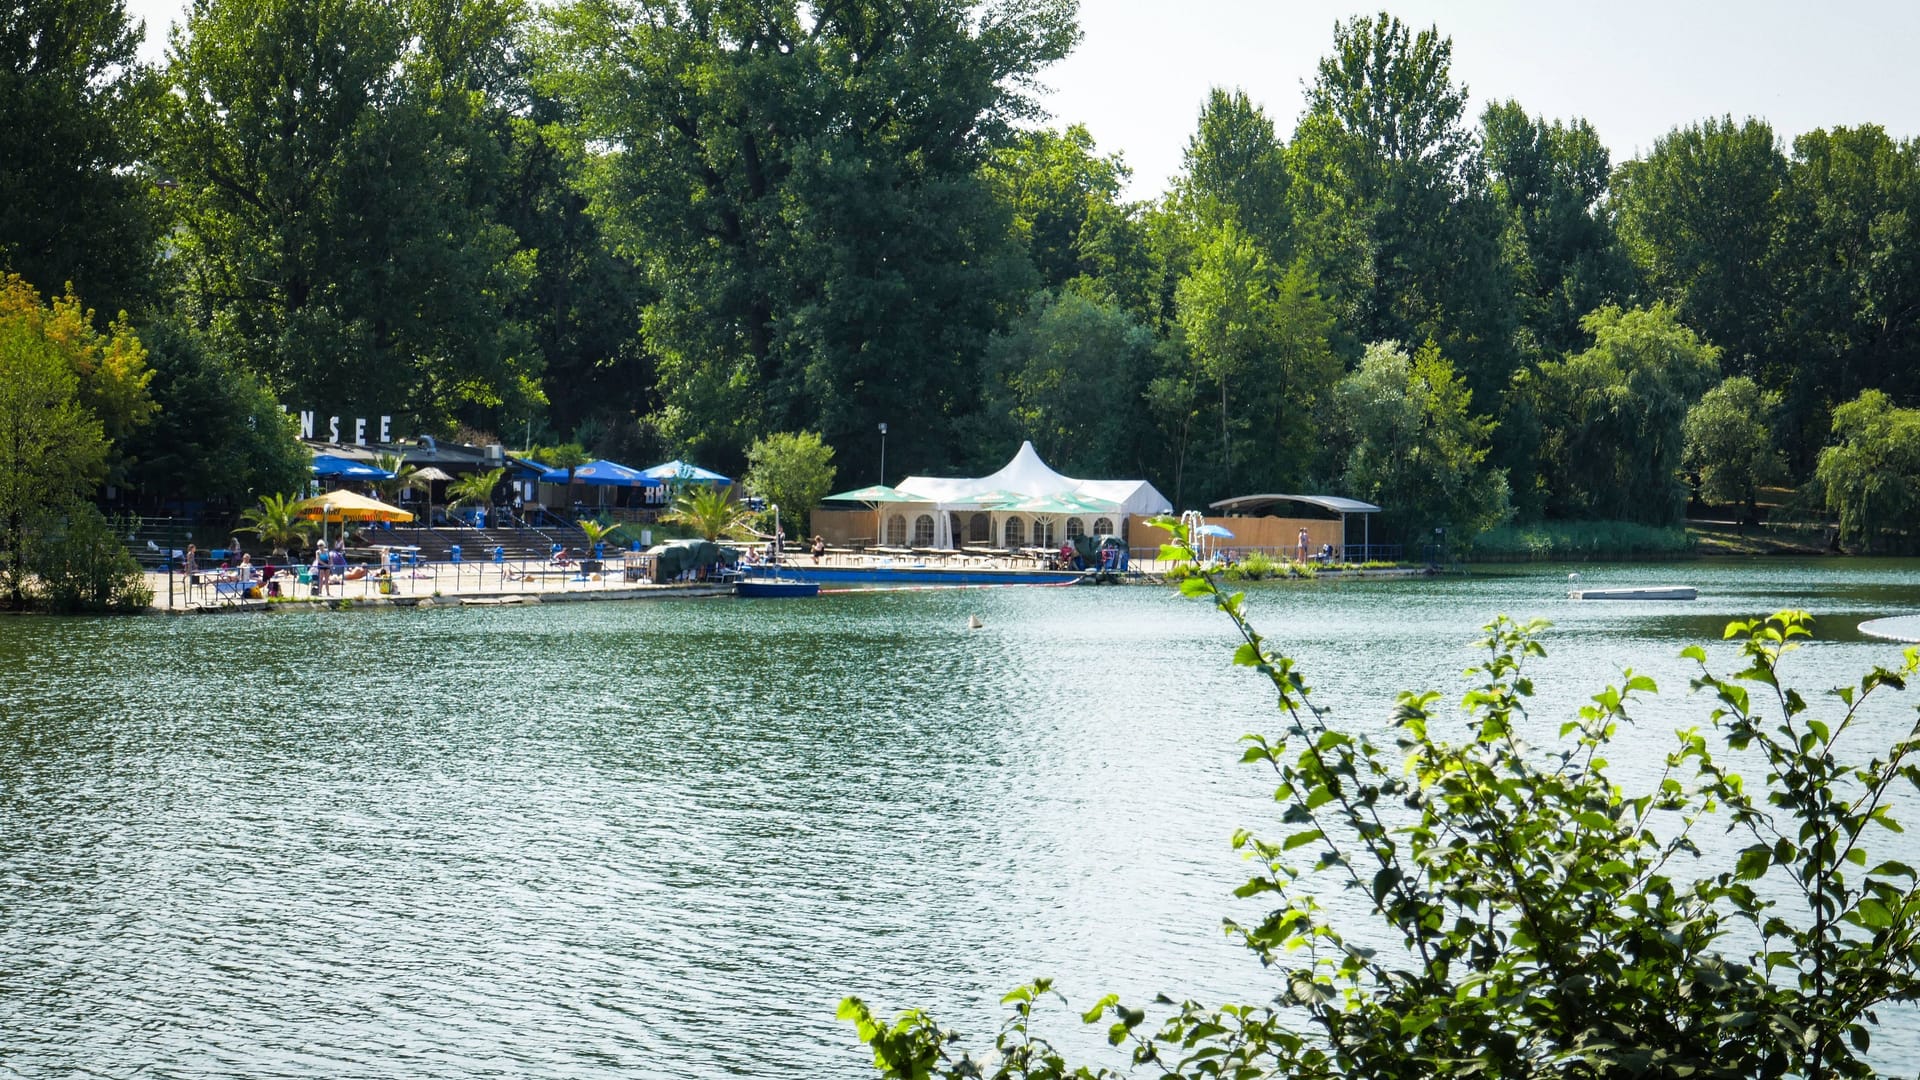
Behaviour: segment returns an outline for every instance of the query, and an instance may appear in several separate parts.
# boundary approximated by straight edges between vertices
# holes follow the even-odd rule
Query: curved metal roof
[[[1210,509],[1244,512],[1267,507],[1280,502],[1298,502],[1316,506],[1336,513],[1349,514],[1377,513],[1381,511],[1380,506],[1349,498],[1320,495],[1288,494],[1258,494],[1228,498],[1210,504]]]

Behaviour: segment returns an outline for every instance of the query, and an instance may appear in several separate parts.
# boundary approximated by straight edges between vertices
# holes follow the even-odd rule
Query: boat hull
[[[782,567],[783,577],[822,584],[867,585],[871,586],[908,585],[980,586],[991,585],[1062,585],[1079,581],[1084,575],[1078,571],[1006,570],[988,569],[954,569],[910,566],[868,567],[791,566]]]
[[[745,598],[784,598],[817,596],[820,586],[818,582],[790,579],[747,579],[736,580],[734,587],[734,595]]]

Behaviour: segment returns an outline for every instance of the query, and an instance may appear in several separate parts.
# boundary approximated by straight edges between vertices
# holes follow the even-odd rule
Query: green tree
[[[1385,537],[1411,542],[1436,526],[1447,528],[1449,544],[1466,545],[1475,535],[1506,523],[1513,516],[1504,472],[1486,465],[1492,421],[1472,413],[1472,394],[1431,340],[1410,357],[1396,341],[1369,345],[1359,367],[1342,381],[1334,393],[1342,429],[1335,445],[1344,453],[1339,465],[1343,491],[1382,506],[1378,526]]]
[[[104,612],[139,613],[151,605],[154,595],[138,562],[120,538],[131,525],[126,521],[110,522],[95,506],[81,501],[68,508],[64,515],[48,519],[34,540],[31,560],[37,601],[54,612]]]
[[[97,329],[96,312],[85,308],[71,290],[43,305],[37,291],[16,275],[0,275],[0,322],[18,323],[24,333],[41,340],[57,354],[76,376],[75,393],[78,404],[97,420],[109,444],[104,481],[124,484],[130,464],[126,441],[152,421],[156,407],[148,388],[154,373],[146,366],[146,350],[126,319],[114,319],[104,331]]]
[[[503,467],[490,470],[476,472],[461,477],[449,483],[445,490],[451,507],[472,505],[484,507],[490,505],[495,491],[503,481],[506,471]]]
[[[1059,132],[1047,129],[1021,133],[1009,146],[993,151],[981,172],[996,194],[1012,211],[1013,227],[1046,287],[1058,288],[1082,273],[1082,238],[1097,213],[1113,205],[1130,172],[1117,155],[1097,156],[1092,136],[1084,126],[1072,125]]]
[[[1109,994],[1080,1017],[1166,1079],[1464,1075],[1593,1077],[1796,1076],[1827,1080],[1875,1075],[1865,1058],[1885,1008],[1920,994],[1917,873],[1880,842],[1901,831],[1889,796],[1919,776],[1920,725],[1908,720],[1891,749],[1862,722],[1872,699],[1903,690],[1920,671],[1920,649],[1834,693],[1823,718],[1781,677],[1790,653],[1811,633],[1803,611],[1728,625],[1742,670],[1721,678],[1698,646],[1683,653],[1700,667],[1694,685],[1712,695],[1711,730],[1682,730],[1652,786],[1631,793],[1608,774],[1609,746],[1629,732],[1654,680],[1631,671],[1560,722],[1555,752],[1536,751],[1533,664],[1545,656],[1543,623],[1492,622],[1457,710],[1443,708],[1440,691],[1400,693],[1392,717],[1396,750],[1369,733],[1344,730],[1314,698],[1305,673],[1247,622],[1244,600],[1201,572],[1182,581],[1182,592],[1206,598],[1231,619],[1241,639],[1233,659],[1268,680],[1279,703],[1280,732],[1245,736],[1243,760],[1273,777],[1281,834],[1237,830],[1232,842],[1256,868],[1236,896],[1271,898],[1273,908],[1258,922],[1228,921],[1227,932],[1278,974],[1272,1004],[1216,1006],[1160,998],[1160,1021]],[[1006,995],[1013,1011],[986,1063],[958,1054],[957,1037],[917,1010],[884,1024],[856,997],[840,1007],[888,1078],[1115,1076],[1071,1066],[1039,1032],[1036,1007],[1057,994],[1041,979]],[[1685,876],[1700,850],[1689,834],[1723,822],[1750,842],[1713,873]],[[1758,762],[1765,781],[1747,785],[1715,752]],[[1359,897],[1359,906],[1323,904],[1317,896],[1334,887]],[[1180,541],[1169,553],[1193,559],[1177,521],[1167,521]]]
[[[1841,539],[1873,549],[1885,533],[1912,529],[1920,523],[1920,410],[1896,407],[1886,393],[1870,389],[1834,410],[1832,428],[1834,443],[1820,453],[1814,477],[1829,509],[1838,515]]]
[[[1178,320],[1194,365],[1195,383],[1207,385],[1218,404],[1219,455],[1206,487],[1214,499],[1235,493],[1245,480],[1284,486],[1303,478],[1318,443],[1316,424],[1321,402],[1339,375],[1340,365],[1332,347],[1333,313],[1317,292],[1317,284],[1301,264],[1279,272],[1237,228],[1229,223],[1217,230],[1199,249],[1194,268],[1177,286]]]
[[[1454,359],[1478,398],[1492,401],[1518,363],[1511,345],[1515,298],[1500,252],[1505,218],[1496,204],[1465,118],[1466,92],[1451,79],[1452,42],[1433,28],[1416,32],[1384,12],[1372,19],[1357,17],[1337,26],[1332,53],[1321,60],[1307,91],[1307,106],[1288,151],[1298,250],[1333,297],[1350,308],[1348,330],[1360,340],[1436,340]]]
[[[744,480],[748,489],[780,507],[787,520],[792,522],[796,535],[804,535],[811,512],[832,489],[837,470],[832,461],[834,451],[814,432],[778,432],[755,441],[748,454],[749,469]]]
[[[247,357],[290,401],[319,408],[392,412],[429,428],[524,417],[539,403],[538,362],[526,324],[511,317],[533,271],[533,257],[498,219],[496,203],[506,165],[505,100],[515,90],[505,66],[521,14],[517,0],[416,0],[398,5],[365,0],[209,0],[196,6],[169,45],[167,107],[160,115],[158,159],[174,182],[168,198],[180,221],[174,248],[188,296],[225,353]]]
[[[1543,363],[1530,379],[1523,379],[1518,392],[1533,395],[1543,432],[1543,473],[1551,488],[1548,507],[1556,516],[1624,520],[1662,526],[1682,519],[1686,492],[1678,476],[1685,445],[1683,427],[1688,411],[1718,379],[1718,350],[1679,322],[1673,307],[1658,303],[1651,309],[1604,307],[1582,319],[1582,327],[1594,340],[1589,349],[1560,361]]]
[[[253,533],[277,555],[303,547],[311,540],[316,530],[315,523],[303,516],[299,508],[300,498],[296,495],[267,494],[260,497],[258,504],[242,512],[240,518],[243,523],[240,531]]]
[[[1760,486],[1782,479],[1785,466],[1774,440],[1774,417],[1780,408],[1780,394],[1763,392],[1751,379],[1734,375],[1707,392],[1687,414],[1683,427],[1685,442],[1683,465],[1698,473],[1702,498],[1714,502],[1743,504],[1749,522],[1757,519],[1756,500]]]
[[[106,474],[109,445],[100,419],[82,402],[80,377],[62,343],[45,333],[47,311],[35,316],[0,304],[0,588],[14,607],[23,604],[27,596],[31,539],[77,507]],[[0,296],[18,296],[32,291],[15,279],[1,282]]]
[[[128,481],[146,500],[177,499],[240,507],[264,493],[293,490],[310,479],[311,452],[297,439],[296,424],[259,375],[214,350],[205,336],[177,317],[155,317],[138,330],[154,377],[149,387],[156,407],[152,423],[138,430],[125,444],[132,463]]]
[[[1190,218],[1204,230],[1231,224],[1249,238],[1272,265],[1283,266],[1294,261],[1289,198],[1290,177],[1282,144],[1269,117],[1242,91],[1216,88],[1212,89],[1185,151],[1183,172],[1175,181],[1168,200],[1174,212]]]
[[[1140,468],[1140,443],[1153,441],[1139,428],[1144,411],[1139,400],[1156,371],[1160,354],[1153,334],[1114,305],[1066,291],[1057,295],[1041,294],[1028,304],[1028,311],[993,341],[988,357],[988,397],[1007,413],[1012,441],[1030,439],[1043,457],[1068,474],[1103,476]]]
[[[1770,126],[1753,118],[1737,125],[1728,117],[1674,130],[1657,141],[1646,158],[1623,165],[1613,181],[1622,235],[1656,297],[1674,306],[1678,317],[1724,350],[1725,372],[1762,378],[1774,352],[1773,330],[1783,291],[1776,264],[1781,192],[1788,166]]]
[[[152,73],[136,59],[144,27],[128,18],[123,0],[20,0],[0,8],[0,193],[0,271],[11,270],[50,296],[71,288],[108,315],[142,308],[154,291],[153,266],[160,221],[150,196],[151,176],[139,166],[145,146],[145,124],[155,101]]]
[[[914,415],[890,448],[905,466],[960,458],[961,420],[978,409],[978,357],[1005,310],[1029,292],[1035,277],[1013,236],[1011,213],[979,171],[1016,121],[1034,111],[1022,92],[1036,72],[1065,53],[1077,36],[1068,0],[1047,0],[990,8],[959,0],[910,0],[906,3],[712,5],[648,0],[628,7],[581,1],[553,12],[554,38],[540,49],[551,93],[579,105],[583,140],[612,149],[596,158],[591,176],[596,206],[619,251],[647,265],[652,293],[642,328],[657,364],[663,433],[688,454],[736,462],[754,438],[769,430],[819,429],[830,445],[868,436],[877,421]]]

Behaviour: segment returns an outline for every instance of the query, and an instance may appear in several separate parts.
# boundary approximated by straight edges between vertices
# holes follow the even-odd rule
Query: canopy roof
[[[733,481],[725,476],[698,466],[677,459],[639,471],[646,477],[661,481],[669,481],[678,480],[719,485],[730,485]]]
[[[1055,472],[1042,461],[1030,442],[1024,442],[1011,461],[993,474],[977,478],[909,477],[897,486],[900,491],[918,496],[920,500],[953,509],[978,509],[1005,510],[1020,505],[1001,497],[1010,495],[1020,499],[1035,499],[1051,496],[1075,495],[1102,501],[1107,506],[1055,512],[1076,513],[1117,513],[1147,515],[1170,512],[1170,502],[1146,480],[1084,480],[1067,477]]]
[[[922,497],[904,493],[892,487],[882,484],[878,484],[845,492],[825,496],[825,501],[849,501],[873,504],[883,503],[924,502]]]
[[[385,480],[394,478],[394,473],[371,464],[332,454],[321,454],[314,457],[310,467],[315,477],[357,480]]]
[[[650,477],[641,471],[616,462],[600,459],[575,467],[571,474],[571,482],[594,486],[639,487],[661,487],[661,481]],[[539,476],[542,483],[566,485],[569,481],[569,471],[563,467],[551,467]]]
[[[1367,514],[1381,512],[1381,507],[1355,499],[1333,496],[1293,494],[1256,494],[1229,498],[1212,503],[1211,508],[1232,513],[1247,514],[1266,509],[1280,502],[1296,502],[1317,506],[1337,514]]]

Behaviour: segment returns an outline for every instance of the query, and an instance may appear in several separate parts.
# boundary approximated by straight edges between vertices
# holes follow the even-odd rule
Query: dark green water
[[[1276,988],[1218,929],[1243,872],[1225,842],[1234,828],[1272,819],[1261,778],[1237,763],[1236,736],[1266,726],[1271,704],[1255,680],[1228,665],[1228,626],[1204,605],[1152,589],[1021,589],[823,597],[817,601],[645,603],[104,621],[0,620],[0,1076],[865,1076],[863,1056],[833,1007],[848,992],[885,1009],[924,1004],[986,1045],[1007,987],[1046,973],[1078,1004],[1102,995],[1264,999]],[[1692,604],[1577,604],[1564,600],[1566,567],[1436,580],[1322,582],[1257,590],[1256,621],[1304,661],[1320,697],[1353,726],[1379,729],[1397,689],[1456,686],[1477,627],[1495,612],[1554,619],[1536,715],[1558,719],[1630,664],[1656,675],[1665,691],[1614,756],[1623,782],[1656,768],[1672,727],[1704,722],[1705,705],[1686,700],[1683,644],[1716,640],[1726,619],[1795,606],[1821,616],[1821,639],[1797,658],[1801,686],[1825,687],[1897,658],[1900,647],[1857,637],[1860,619],[1920,611],[1920,564],[1769,562],[1580,569],[1587,584],[1691,582],[1704,596]],[[1920,1063],[1920,1035],[1883,1031],[1876,1058],[1909,1073]],[[1920,860],[1920,840],[1903,838],[1874,856]],[[1911,701],[1875,717],[1875,733],[1896,731]]]

